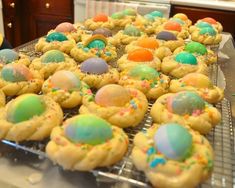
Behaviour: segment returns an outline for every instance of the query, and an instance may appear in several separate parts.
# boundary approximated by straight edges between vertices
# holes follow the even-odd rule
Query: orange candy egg
[[[101,14],[103,13],[99,14],[94,17],[93,16],[93,21],[96,22],[107,22],[108,20],[108,16],[105,14]]]
[[[178,13],[176,14],[172,17],[177,18],[178,18],[185,21],[189,19],[188,18],[187,15],[186,15],[182,13]]]
[[[169,30],[176,31],[180,32],[181,30],[182,29],[180,24],[176,22],[172,21],[168,21],[164,26],[164,29]]]
[[[155,38],[143,38],[139,40],[138,39],[137,45],[144,48],[154,49],[158,48],[159,45]]]
[[[207,18],[202,19],[202,21],[212,24],[216,24],[218,22],[216,20],[210,17],[205,17]]]
[[[153,59],[153,55],[149,50],[142,48],[144,49],[138,49],[131,51],[128,55],[127,59],[133,61],[137,62],[141,62],[152,61]]]

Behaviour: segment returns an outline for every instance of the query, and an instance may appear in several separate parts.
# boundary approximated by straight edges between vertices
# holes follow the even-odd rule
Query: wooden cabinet
[[[4,30],[6,39],[13,45],[11,46],[17,46],[21,44],[22,43],[21,38],[21,34],[20,15],[20,0],[3,0],[3,14]]]
[[[225,32],[228,32],[232,34],[234,39],[235,37],[235,25],[234,27],[235,19],[235,12],[233,11],[216,10],[212,9],[203,8],[199,8],[184,6],[173,5],[171,11],[171,16],[172,16],[177,13],[185,13],[193,22],[194,23],[199,19],[206,17],[212,17],[218,21],[222,24]]]
[[[3,4],[4,29],[6,38],[8,39],[11,44],[15,47],[26,42],[40,37],[46,34],[51,29],[55,28],[59,23],[67,21],[68,22],[74,22],[73,0],[59,0],[61,1],[55,0],[2,0]]]
[[[73,20],[74,15],[73,10],[73,0],[59,0],[61,1],[55,0],[25,0],[25,7],[28,13],[27,14],[26,21],[24,24],[24,28],[30,28],[30,31],[28,37],[27,35],[27,40],[32,40],[41,36],[45,35],[51,29],[55,28],[59,23],[64,22],[69,22],[73,23],[74,18]]]

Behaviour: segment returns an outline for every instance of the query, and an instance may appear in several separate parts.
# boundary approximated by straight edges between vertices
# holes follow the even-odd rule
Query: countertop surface
[[[232,1],[214,0],[172,0],[170,1],[172,5],[180,5],[196,7],[206,8],[215,9],[231,11],[235,11],[235,2],[234,0]]]

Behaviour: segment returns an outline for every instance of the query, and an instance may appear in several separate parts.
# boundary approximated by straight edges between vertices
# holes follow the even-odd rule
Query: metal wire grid
[[[214,170],[210,179],[205,183],[200,185],[200,188],[221,187],[225,187],[227,188],[235,186],[235,151],[234,144],[234,128],[232,123],[230,102],[225,99],[216,106],[220,111],[222,115],[222,119],[221,124],[211,131],[207,138],[210,142],[214,150],[215,156],[214,166]],[[132,162],[130,157],[131,151],[133,147],[133,139],[136,133],[140,131],[144,131],[152,125],[152,119],[149,115],[150,110],[152,106],[152,103],[150,103],[146,114],[144,119],[140,125],[135,128],[129,128],[124,130],[128,134],[130,143],[126,154],[122,161],[112,167],[99,169],[91,171],[96,177],[98,182],[112,182],[125,182],[133,186],[146,188],[151,187],[143,172],[138,171],[134,166]],[[6,144],[14,147],[37,155],[41,157],[47,157],[44,151],[47,141],[38,143],[32,142],[27,142],[18,144],[10,141],[2,140],[2,142]],[[42,55],[33,50],[35,42],[36,41],[32,41],[25,46],[17,48],[19,51],[27,55],[35,57]],[[217,86],[218,78],[218,64],[212,64],[209,69],[209,75],[213,83]],[[64,110],[64,120],[78,113],[76,108],[72,110]]]

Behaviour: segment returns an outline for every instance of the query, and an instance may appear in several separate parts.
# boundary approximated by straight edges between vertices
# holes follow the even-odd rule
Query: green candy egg
[[[200,35],[204,35],[207,34],[211,36],[215,36],[216,35],[216,31],[211,27],[205,27],[201,29],[199,33]]]
[[[42,63],[56,63],[63,62],[65,61],[65,57],[63,53],[61,51],[57,50],[49,50],[51,51],[47,51],[42,57]]]
[[[117,13],[113,13],[111,16],[111,18],[116,19],[123,19],[125,16],[123,12],[115,12]]]
[[[177,54],[175,58],[176,61],[182,64],[184,64],[197,65],[197,60],[195,56],[190,53],[186,52],[182,52],[178,54]]]
[[[141,33],[139,29],[138,30],[135,26],[129,25],[131,26],[127,26],[124,30],[123,32],[125,35],[134,36],[141,36]]]
[[[47,42],[58,41],[62,42],[63,41],[68,40],[68,39],[63,33],[57,32],[52,32],[54,33],[49,33],[51,34],[47,35],[46,40]]]
[[[188,42],[190,43],[186,44],[185,49],[185,51],[192,53],[196,53],[202,55],[206,54],[207,53],[207,49],[206,49],[205,45],[202,44],[197,42]]]
[[[195,112],[199,110],[203,110],[205,107],[205,102],[198,94],[191,92],[181,92],[177,94],[171,99],[172,98],[168,98],[167,103],[168,105],[168,109],[174,113],[180,115],[191,115]]]
[[[135,12],[137,11],[131,8],[127,8],[129,9],[125,9],[123,12],[124,15],[132,16],[136,16],[137,13]]]
[[[7,120],[13,123],[17,123],[29,120],[35,116],[39,116],[45,112],[46,108],[46,106],[40,96],[33,94],[25,94],[18,97],[12,101],[10,103],[7,110]]]
[[[106,44],[103,40],[97,39],[96,39],[92,41],[86,46],[90,49],[93,48],[104,49],[106,45]]]
[[[212,29],[212,25],[206,22],[200,22],[196,24],[196,27],[200,28],[211,27]]]
[[[144,18],[148,19],[147,20],[152,22],[155,21],[155,17],[149,14],[145,14],[147,15],[144,15]]]
[[[153,68],[146,65],[138,65],[136,66],[132,69],[130,70],[129,75],[132,77],[137,77],[143,80],[152,80],[157,78],[158,76],[159,78],[159,73]]]
[[[154,11],[148,14],[152,15],[154,17],[161,17],[162,18],[163,17],[163,13],[159,11]]]
[[[75,143],[81,143],[93,145],[96,145],[104,143],[108,140],[112,138],[113,134],[112,133],[112,128],[110,124],[106,121],[94,115],[88,114],[84,115],[79,115],[73,118],[66,127],[65,130],[65,134],[68,139]]]

